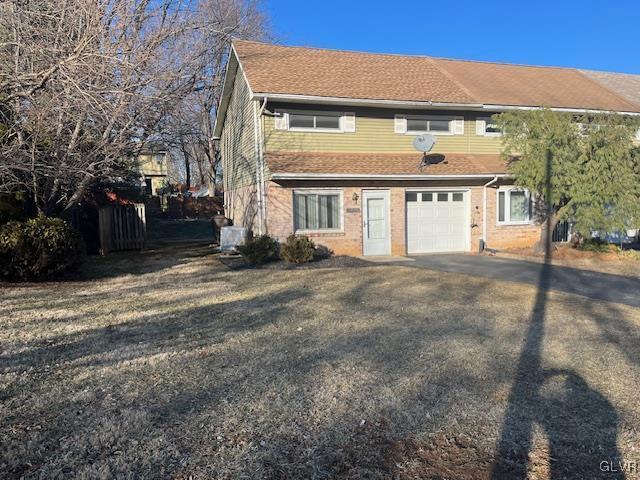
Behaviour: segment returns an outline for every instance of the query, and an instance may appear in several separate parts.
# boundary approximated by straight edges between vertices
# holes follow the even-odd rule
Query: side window
[[[532,202],[529,190],[513,187],[511,188],[502,188],[497,191],[497,220],[498,224],[527,224],[531,222],[532,214]]]
[[[476,134],[483,136],[501,136],[503,133],[501,129],[498,126],[495,120],[492,117],[488,116],[486,117],[478,117],[476,120]]]

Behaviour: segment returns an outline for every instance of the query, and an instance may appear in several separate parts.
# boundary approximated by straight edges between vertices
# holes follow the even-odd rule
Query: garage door
[[[407,230],[407,253],[424,253],[469,251],[468,200],[468,191],[418,191],[416,192],[406,192]]]

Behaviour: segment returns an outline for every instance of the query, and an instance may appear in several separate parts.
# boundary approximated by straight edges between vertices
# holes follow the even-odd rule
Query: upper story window
[[[337,133],[350,132],[355,132],[355,114],[342,112],[330,112],[320,111],[316,112],[291,110],[292,111],[276,111],[275,124],[276,129],[281,130],[308,132],[333,132]]]
[[[460,117],[442,116],[396,115],[394,119],[395,124],[394,128],[395,132],[410,135],[417,135],[427,133],[438,135],[459,135],[464,134],[464,118]]]
[[[497,123],[492,117],[488,116],[489,117],[480,117],[476,119],[476,134],[484,136],[501,136],[503,133],[497,124]]]
[[[153,155],[153,157],[155,161],[158,165],[162,165],[162,164],[164,161],[165,157],[165,153],[157,153]]]
[[[500,187],[497,192],[497,201],[498,205],[497,212],[497,220],[498,224],[509,225],[526,224],[531,223],[532,213],[532,200],[529,190],[516,187]]]

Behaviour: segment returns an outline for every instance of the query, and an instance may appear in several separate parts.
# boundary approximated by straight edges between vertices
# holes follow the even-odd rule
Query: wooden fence
[[[136,203],[137,204],[119,205],[100,207],[99,212],[100,248],[102,255],[113,251],[128,250],[139,250],[144,247],[144,243],[146,231],[146,216],[144,204]]]
[[[219,197],[170,197],[168,198],[166,214],[170,218],[196,218],[209,220],[215,215],[220,214],[224,212],[223,203],[223,199]]]

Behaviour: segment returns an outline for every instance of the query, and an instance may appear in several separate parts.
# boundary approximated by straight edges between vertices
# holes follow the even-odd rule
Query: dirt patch
[[[552,258],[552,264],[557,265],[612,274],[635,277],[640,277],[640,261],[625,255],[619,253],[613,249],[609,252],[600,252],[580,250],[569,246],[559,246],[553,251]],[[498,252],[497,256],[502,257],[520,259],[542,263],[544,260],[544,255],[535,253],[532,249],[509,249]]]
[[[398,480],[433,479],[486,480],[491,476],[493,461],[493,452],[489,449],[478,446],[473,439],[463,434],[451,437],[444,434],[439,434],[428,440],[420,442],[413,438],[391,442],[390,449],[390,459],[391,469]]]

